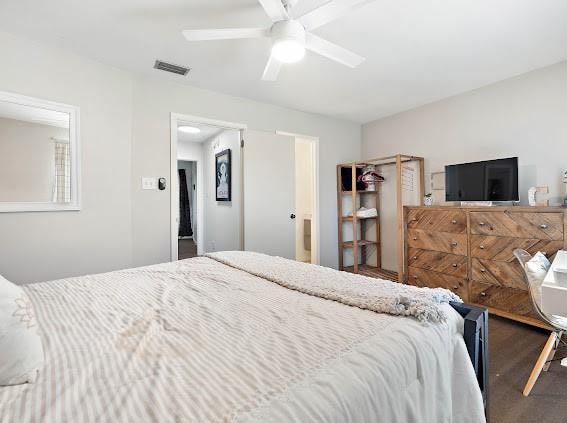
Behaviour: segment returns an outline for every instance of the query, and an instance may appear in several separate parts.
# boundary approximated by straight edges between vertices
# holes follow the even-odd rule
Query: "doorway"
[[[191,204],[194,216],[193,239],[197,246],[197,256],[213,251],[232,250],[254,251],[319,264],[320,260],[319,198],[319,179],[318,174],[319,140],[315,137],[278,131],[272,132],[247,130],[246,125],[171,113],[171,261],[178,260],[180,251],[179,238],[180,201],[179,194],[178,161],[195,162],[196,167],[195,202]],[[231,151],[230,181],[232,185],[231,198],[221,202],[216,198],[218,177],[215,164],[216,155],[227,149]],[[298,154],[298,159],[310,172],[308,177],[296,175],[296,144],[307,144],[309,154]],[[297,206],[296,197],[297,183],[309,187],[308,206]],[[196,143],[195,136],[210,130],[218,132],[214,135]],[[226,176],[221,176],[221,185],[225,186]],[[184,126],[191,127],[182,132],[179,128]],[[298,252],[298,241],[304,249]],[[187,133],[192,135],[186,143]]]
[[[244,155],[244,207],[245,249],[282,257],[316,264],[320,263],[319,250],[318,187],[318,138],[282,132],[250,131],[245,132]]]
[[[178,257],[180,260],[190,258],[197,256],[197,221],[196,217],[197,193],[197,161],[177,160],[178,180],[179,215],[178,236]]]
[[[242,249],[242,226],[241,129],[219,122],[188,116],[172,114],[171,119],[171,256],[171,260],[185,259],[215,251]]]
[[[307,139],[296,137],[295,140],[295,211],[296,216],[295,220],[296,238],[296,260],[308,263],[314,263],[312,253],[314,249],[315,238],[311,236],[313,233],[314,219],[313,215],[315,190],[314,183],[314,161],[313,142]]]

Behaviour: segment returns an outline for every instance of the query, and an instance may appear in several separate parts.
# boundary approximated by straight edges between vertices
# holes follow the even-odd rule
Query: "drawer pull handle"
[[[548,225],[546,224],[541,224],[540,227],[542,229],[547,229],[548,227]]]
[[[480,227],[481,226],[485,226],[485,222],[479,222]]]
[[[480,295],[484,297],[485,295],[486,297],[486,293],[485,292],[481,292]]]
[[[482,273],[485,273],[487,271],[484,269],[480,269],[481,274]]]
[[[459,244],[455,241],[454,241],[452,242],[451,243],[452,246],[456,246]]]
[[[413,237],[413,240],[416,241],[417,239],[417,237]]]
[[[483,249],[484,251],[485,247],[484,245],[480,245],[479,247],[482,251]]]
[[[414,275],[413,277],[416,281],[418,278],[418,277]]]
[[[456,268],[458,267],[458,264],[452,264],[453,267]]]
[[[458,290],[460,288],[458,287],[460,286],[457,285],[453,286],[454,291],[455,290]]]
[[[453,224],[457,224],[458,223],[457,220],[454,219],[450,222]]]
[[[417,218],[412,218],[413,223],[414,222],[417,221]]]
[[[413,260],[417,260],[417,256],[415,256],[414,255]]]

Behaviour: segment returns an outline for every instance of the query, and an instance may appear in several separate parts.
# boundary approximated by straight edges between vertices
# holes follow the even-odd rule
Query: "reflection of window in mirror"
[[[78,148],[75,130],[76,126],[74,109],[65,110],[68,106],[22,97],[23,101],[2,101],[2,93],[0,93],[0,211],[61,210],[78,210],[78,187],[73,185],[78,183],[78,173],[73,158],[78,156],[74,150]],[[34,106],[33,101],[39,102],[39,106]]]

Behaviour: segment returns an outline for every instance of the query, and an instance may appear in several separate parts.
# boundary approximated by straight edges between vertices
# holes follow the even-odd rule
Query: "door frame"
[[[178,225],[179,195],[178,172],[177,161],[182,159],[177,159],[178,147],[178,139],[177,128],[179,122],[209,125],[228,130],[238,130],[242,141],[243,137],[243,132],[247,129],[247,125],[202,117],[171,112],[170,115],[170,261],[178,261]],[[204,251],[204,241],[205,237],[204,226],[204,207],[203,166],[201,161],[192,159],[189,161],[197,161],[197,167],[197,252],[200,256]],[[243,210],[244,193],[243,186],[243,160],[241,155],[240,165],[239,169],[241,184],[241,206],[240,219],[241,233],[243,230],[244,221]],[[244,249],[243,238],[241,235],[241,249]]]
[[[300,139],[311,142],[312,152],[313,184],[312,199],[313,199],[312,222],[312,237],[315,241],[312,245],[312,249],[311,253],[312,257],[311,263],[316,264],[320,264],[320,206],[319,199],[320,189],[319,166],[319,138],[315,136],[289,132],[276,130],[275,133],[278,135],[282,135],[294,137],[294,139],[300,138]]]

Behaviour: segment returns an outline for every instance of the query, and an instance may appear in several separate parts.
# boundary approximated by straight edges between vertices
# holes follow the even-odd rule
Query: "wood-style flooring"
[[[561,367],[559,360],[552,363],[548,372],[542,372],[531,393],[527,398],[522,395],[523,388],[536,361],[547,339],[549,332],[519,323],[491,315],[489,319],[489,378],[490,423],[567,423],[567,367]],[[555,358],[566,357],[567,351],[560,350]]]

